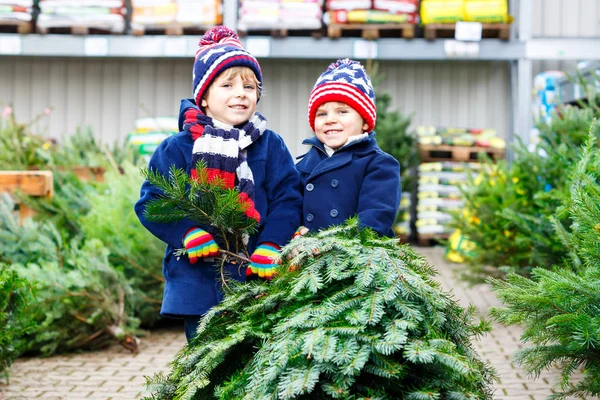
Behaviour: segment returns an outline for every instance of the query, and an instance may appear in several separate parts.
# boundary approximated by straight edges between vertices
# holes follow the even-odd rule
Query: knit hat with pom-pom
[[[347,58],[341,59],[329,65],[326,71],[321,74],[316,83],[309,97],[308,112],[309,123],[314,132],[314,123],[317,110],[323,104],[329,102],[339,102],[347,104],[360,114],[363,119],[368,126],[368,132],[373,131],[376,121],[375,93],[370,79],[364,68],[359,62]]]
[[[199,106],[210,85],[218,75],[228,68],[239,66],[249,67],[254,73],[259,83],[259,94],[262,89],[262,75],[260,66],[257,60],[243,48],[236,33],[230,29],[224,26],[215,26],[205,33],[199,43],[199,48],[196,53],[193,70],[193,92],[196,103]]]

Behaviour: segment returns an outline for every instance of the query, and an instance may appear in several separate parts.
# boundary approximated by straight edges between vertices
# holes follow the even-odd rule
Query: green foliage
[[[89,198],[89,211],[79,219],[82,235],[87,239],[97,239],[102,241],[109,251],[109,262],[126,277],[128,282],[133,288],[136,299],[135,303],[139,308],[135,310],[135,315],[147,326],[155,322],[159,315],[164,283],[162,272],[162,260],[164,253],[164,244],[143,227],[134,212],[133,205],[139,197],[139,189],[142,183],[137,167],[125,162],[122,166],[123,174],[110,170],[105,175],[105,183],[97,185],[97,193]]]
[[[579,158],[590,124],[599,111],[591,107],[581,109],[566,107],[548,124],[540,123],[540,141],[534,152],[529,152],[521,141],[514,146],[515,158],[511,165],[501,162],[495,165],[488,162],[476,179],[471,179],[461,188],[465,202],[465,213],[455,214],[454,227],[461,229],[463,235],[477,245],[466,260],[472,267],[471,276],[483,273],[483,266],[491,266],[525,275],[529,274],[534,266],[550,267],[560,263],[568,252],[555,228],[555,219],[563,225],[563,230],[568,230],[568,219],[562,214],[555,215],[562,204],[569,201],[571,181],[568,172]],[[600,127],[596,126],[593,133],[600,138]]]
[[[203,318],[196,338],[179,353],[168,376],[160,375],[148,380],[152,399],[375,399],[466,398],[491,399],[490,386],[492,371],[473,351],[469,340],[489,329],[488,323],[473,324],[473,309],[464,310],[439,288],[439,284],[432,279],[433,269],[408,246],[399,246],[396,239],[380,238],[371,231],[358,229],[358,222],[355,218],[344,225],[295,240],[283,249],[282,258],[297,254],[288,262],[284,262],[277,277],[271,282],[257,281],[231,285],[232,290],[219,305],[212,308]]]
[[[12,113],[5,118],[0,120],[0,170],[26,170],[32,166],[42,166],[47,164],[51,159],[50,149],[51,144],[47,139],[37,135],[31,134],[29,130],[29,124],[22,124],[17,122]]]
[[[8,382],[8,371],[14,359],[20,355],[25,345],[23,338],[26,334],[32,333],[35,329],[33,323],[25,313],[25,309],[33,300],[34,289],[30,283],[24,279],[20,278],[15,271],[6,264],[0,263],[0,326],[3,326],[0,330],[0,374],[3,374]]]
[[[578,164],[571,185],[572,199],[567,203],[571,233],[565,233],[562,222],[556,221],[556,227],[569,251],[571,263],[562,264],[553,270],[534,268],[530,279],[514,274],[509,274],[506,281],[491,279],[491,283],[505,307],[492,309],[492,316],[506,325],[520,324],[526,328],[521,340],[531,345],[517,353],[516,361],[523,365],[526,371],[537,376],[543,370],[557,364],[562,369],[562,379],[558,384],[560,392],[549,398],[562,400],[568,396],[600,396],[600,173],[600,156],[597,149],[596,136],[591,132],[581,160]],[[583,370],[583,377],[572,378],[579,370]]]
[[[214,227],[219,234],[218,238],[223,241],[225,250],[237,254],[242,251],[247,254],[247,250],[243,240],[244,236],[253,234],[256,230],[258,223],[244,214],[248,206],[241,202],[238,190],[234,188],[226,188],[222,182],[216,179],[209,182],[207,174],[206,165],[203,161],[199,161],[196,167],[198,179],[194,179],[184,170],[171,166],[168,176],[163,176],[159,172],[146,169],[142,169],[142,174],[149,182],[163,192],[163,196],[148,203],[145,212],[146,217],[151,221],[162,223],[176,222],[185,218],[189,218],[201,225],[208,225]]]
[[[29,219],[19,224],[13,212],[14,205],[6,198],[0,205],[0,238],[3,244],[0,254],[0,262],[7,264],[22,278],[35,284],[38,289],[36,299],[24,312],[39,330],[27,337],[25,350],[38,351],[46,355],[82,348],[95,348],[116,340],[135,351],[138,340],[133,336],[140,322],[133,316],[137,306],[133,290],[123,275],[111,266],[108,260],[108,251],[100,241],[94,239],[86,241],[82,246],[76,239],[67,241],[50,222],[42,224]]]
[[[377,74],[377,63],[372,74],[371,74],[376,91],[377,122],[375,127],[377,143],[381,149],[394,157],[400,163],[401,182],[403,194],[414,190],[416,181],[409,173],[410,169],[416,167],[419,163],[419,157],[417,149],[417,139],[413,132],[409,131],[412,120],[412,115],[405,116],[396,110],[389,110],[392,100],[390,95],[382,89],[384,76]],[[401,222],[404,213],[398,213],[396,222]]]

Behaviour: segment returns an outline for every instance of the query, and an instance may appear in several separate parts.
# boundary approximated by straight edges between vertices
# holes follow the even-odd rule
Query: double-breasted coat
[[[328,156],[324,146],[316,137],[307,139],[302,143],[312,146],[296,165],[300,175],[303,197],[303,225],[312,230],[316,230],[343,223],[346,219],[355,215],[359,218],[360,226],[367,227],[384,236],[393,236],[392,226],[400,203],[401,192],[399,163],[390,155],[382,151],[377,145],[374,131],[363,139],[352,142],[337,150],[332,156]]]

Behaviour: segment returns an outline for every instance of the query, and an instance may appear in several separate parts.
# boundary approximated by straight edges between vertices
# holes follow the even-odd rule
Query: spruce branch
[[[149,169],[142,169],[142,174],[147,181],[161,191],[161,195],[147,204],[145,214],[148,220],[161,223],[171,223],[189,219],[202,226],[208,226],[218,233],[217,240],[223,242],[223,247],[220,251],[224,259],[231,258],[245,263],[249,262],[248,258],[237,253],[241,250],[247,255],[244,238],[256,232],[258,223],[245,215],[248,205],[240,200],[239,192],[232,188],[226,188],[222,180],[218,179],[209,179],[205,161],[200,160],[195,167],[197,178],[193,178],[182,169],[171,166],[167,177],[157,171]],[[177,249],[177,255],[185,254],[185,249]]]

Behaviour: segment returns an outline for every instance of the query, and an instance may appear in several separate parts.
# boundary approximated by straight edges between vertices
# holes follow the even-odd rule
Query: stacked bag
[[[245,31],[267,29],[320,29],[322,16],[323,0],[242,0],[239,13],[238,28],[241,31]]]
[[[148,160],[160,143],[169,136],[178,133],[178,119],[175,117],[158,117],[156,118],[143,118],[135,120],[135,131],[128,135],[126,141],[128,145],[134,148],[135,152]]]
[[[327,25],[332,24],[379,24],[400,23],[418,24],[419,8],[419,0],[326,0],[326,6],[327,13],[324,17],[324,21]]]
[[[419,235],[437,235],[445,237],[451,233],[452,229],[448,226],[452,219],[451,212],[456,212],[463,208],[464,203],[461,196],[459,185],[467,181],[468,171],[475,176],[481,165],[477,163],[453,162],[432,162],[430,163],[423,163],[418,167],[419,173],[417,214],[416,227]]]
[[[455,23],[459,21],[465,21],[487,23],[508,23],[512,22],[512,17],[508,15],[508,6],[506,0],[422,0],[421,5],[420,17],[423,24],[448,24]]]
[[[17,21],[32,22],[32,17],[34,4],[34,0],[0,0],[0,21]]]
[[[137,29],[173,24],[185,27],[211,27],[222,23],[222,5],[221,0],[131,0],[132,11],[131,24],[132,28]]]
[[[39,0],[40,13],[37,20],[37,26],[42,32],[50,28],[66,28],[77,26],[106,30],[115,33],[124,33],[126,24],[126,7],[123,0]]]
[[[421,145],[439,145],[462,146],[475,146],[487,148],[491,148],[504,149],[506,145],[504,139],[497,137],[497,131],[493,129],[481,129],[459,128],[450,127],[448,128],[442,128],[430,126],[421,126],[417,128],[418,142]]]

